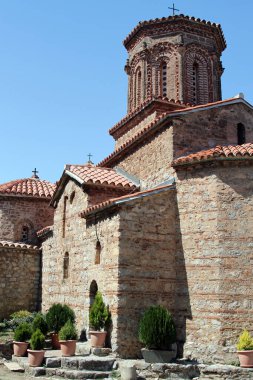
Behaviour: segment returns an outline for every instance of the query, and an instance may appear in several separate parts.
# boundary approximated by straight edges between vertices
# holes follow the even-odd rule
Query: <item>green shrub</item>
[[[45,342],[45,337],[39,329],[37,329],[32,335],[30,341],[30,346],[32,350],[42,350],[44,348]]]
[[[24,342],[28,341],[31,337],[32,333],[32,329],[30,324],[23,322],[25,323],[21,323],[16,329],[14,333],[14,341],[20,342]]]
[[[15,313],[11,314],[10,319],[6,320],[4,320],[7,329],[15,330],[19,325],[23,323],[27,323],[31,324],[37,313],[35,312],[31,313],[31,312],[24,310],[20,310],[22,311],[14,312]]]
[[[32,329],[34,333],[38,328],[45,336],[47,334],[48,330],[47,322],[46,321],[45,316],[41,313],[37,313],[37,314],[34,319],[32,323]]]
[[[176,341],[176,331],[174,323],[171,315],[165,307],[161,306],[151,306],[144,314],[139,324],[139,340],[144,344],[146,348],[151,349],[169,349],[171,344]]]
[[[102,294],[99,292],[97,292],[93,303],[90,310],[89,317],[90,327],[98,331],[108,328],[110,324],[111,320],[111,318],[110,313],[108,308],[103,301]]]
[[[69,319],[61,329],[59,332],[59,339],[62,340],[76,340],[77,338],[77,331],[75,326]]]
[[[60,304],[53,304],[48,311],[46,315],[46,319],[49,330],[58,333],[68,320],[70,320],[74,325],[75,321],[75,314],[74,312],[69,306]]]
[[[253,340],[250,334],[247,330],[244,330],[240,336],[239,337],[238,342],[236,346],[236,347],[238,351],[249,350],[253,350]]]

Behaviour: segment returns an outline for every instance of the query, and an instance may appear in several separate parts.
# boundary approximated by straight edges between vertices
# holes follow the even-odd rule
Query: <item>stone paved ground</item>
[[[0,362],[0,380],[29,380],[33,379],[34,380],[34,377],[27,375],[29,374],[21,373],[17,373],[9,371],[4,365],[4,364]],[[44,377],[39,377],[40,380],[48,380],[48,378]],[[56,378],[53,379],[56,380]]]

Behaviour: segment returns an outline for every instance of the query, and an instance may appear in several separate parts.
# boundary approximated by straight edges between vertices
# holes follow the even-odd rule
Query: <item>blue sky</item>
[[[87,153],[92,153],[94,163],[98,162],[113,151],[113,140],[106,131],[126,115],[127,85],[127,77],[124,71],[124,67],[127,56],[122,41],[139,21],[170,15],[168,8],[174,1],[156,0],[109,0],[105,1],[69,0],[0,0],[0,117],[1,139],[0,160],[1,164],[0,184],[13,179],[29,177],[34,167],[38,168],[40,177],[54,182],[59,178],[66,163],[81,164],[87,162]],[[227,41],[228,46],[222,58],[225,69],[222,82],[224,100],[240,92],[244,92],[246,99],[253,104],[252,71],[252,24],[253,4],[252,0],[214,0],[210,1],[196,0],[179,0],[174,2],[183,14],[197,17],[221,24]]]

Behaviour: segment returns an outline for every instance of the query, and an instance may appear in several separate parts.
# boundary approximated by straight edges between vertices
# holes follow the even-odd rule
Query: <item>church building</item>
[[[123,42],[128,54],[125,71],[128,78],[127,115],[108,131],[115,141],[115,150],[98,164],[66,165],[54,192],[50,197],[50,209],[54,211],[53,222],[49,211],[47,223],[42,223],[36,235],[42,251],[41,280],[42,284],[41,305],[44,312],[55,302],[66,303],[75,310],[79,330],[89,330],[89,310],[97,291],[101,292],[113,316],[109,343],[113,351],[124,357],[139,357],[141,345],[138,341],[138,323],[144,311],[151,305],[162,304],[170,310],[176,323],[178,355],[225,362],[234,357],[235,343],[242,329],[253,330],[253,153],[253,107],[240,95],[222,101],[221,78],[223,71],[221,56],[227,45],[220,25],[183,15],[177,15],[139,23]],[[1,231],[0,239],[6,240]]]

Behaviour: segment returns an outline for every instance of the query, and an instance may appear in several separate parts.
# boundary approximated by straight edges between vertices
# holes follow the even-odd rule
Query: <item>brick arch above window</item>
[[[190,46],[186,51],[184,57],[184,94],[185,102],[188,102],[192,104],[204,104],[213,101],[212,76],[211,63],[209,55],[206,51],[195,46]]]

